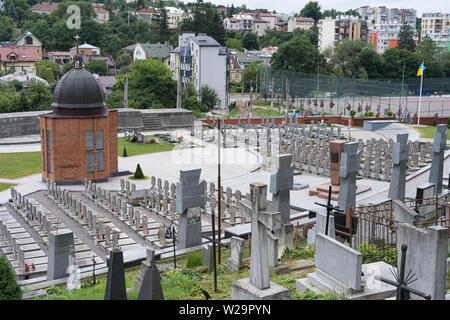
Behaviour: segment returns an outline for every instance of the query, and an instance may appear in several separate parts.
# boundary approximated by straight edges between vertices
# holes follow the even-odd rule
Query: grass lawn
[[[276,109],[271,109],[273,110],[262,108],[255,108],[254,107],[253,112],[254,115],[259,117],[267,115],[270,116],[284,116],[285,114]]]
[[[135,142],[128,142],[123,137],[118,139],[118,154],[121,158],[123,154],[124,145],[126,148],[128,157],[137,155],[154,153],[168,151],[170,151],[176,146],[173,144],[158,138],[156,139],[160,142],[156,144],[144,144],[142,145]],[[151,136],[147,136],[144,138],[154,138],[156,137]]]
[[[411,126],[413,129],[419,132],[421,138],[429,138],[434,139],[434,138],[436,131],[436,127],[432,126],[420,127],[422,126]],[[447,128],[447,140],[450,140],[450,129]]]
[[[34,174],[41,172],[41,152],[26,152],[22,153],[0,153],[0,178],[9,179],[14,179]]]
[[[14,184],[0,183],[0,192],[10,188],[11,187],[16,185]]]
[[[213,273],[207,273],[206,267],[201,267],[201,259],[202,253],[200,250],[188,254],[188,256],[177,258],[177,265],[182,267],[162,274],[161,283],[165,300],[205,300],[200,288],[207,291],[211,296],[213,300],[230,300],[231,284],[235,280],[244,278],[249,276],[249,248],[244,249],[244,267],[238,271],[230,271],[224,268],[226,262],[230,255],[230,250],[222,250],[221,264],[217,266],[217,285],[218,291],[214,293],[214,278]],[[50,295],[45,299],[60,300],[103,300],[106,283],[106,275],[102,275],[97,277],[98,282],[95,287],[88,283],[93,280],[89,277],[82,281],[82,288],[77,290],[68,291],[65,285],[50,287],[47,291]],[[306,277],[306,274],[312,272],[313,268],[298,271],[294,271],[284,274],[271,271],[270,280],[289,289],[293,299],[340,299],[341,297],[334,296],[303,294],[295,295],[295,280],[301,278]],[[125,275],[128,300],[136,300],[138,296],[138,292],[133,290],[133,283],[139,272],[140,266],[126,268]],[[301,247],[284,256],[282,262],[288,264],[293,261],[304,258],[310,258],[315,253],[309,249],[303,247],[303,242]],[[171,259],[163,261],[158,261],[157,264],[166,263],[172,263]]]
[[[232,118],[233,118],[238,116],[240,109],[239,111],[239,107],[236,106],[229,115],[231,119]]]

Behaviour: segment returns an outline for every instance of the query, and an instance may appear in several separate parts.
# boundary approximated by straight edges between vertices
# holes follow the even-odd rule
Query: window
[[[50,131],[47,130],[47,146],[48,150],[52,150],[51,147],[51,136]]]
[[[48,160],[47,158],[48,166],[48,173],[52,173],[52,167],[51,154],[49,153],[47,154]]]
[[[97,171],[102,171],[104,170],[103,161],[103,152],[97,152]]]
[[[86,150],[90,151],[94,149],[93,142],[93,131],[86,131]]]
[[[103,145],[103,130],[97,130],[96,137],[96,149],[99,150],[103,149],[104,148]]]
[[[92,153],[90,153],[86,155],[87,157],[87,171],[88,173],[93,172],[94,172],[94,154]]]
[[[25,44],[28,45],[33,45],[33,38],[29,36],[28,35],[25,39]]]

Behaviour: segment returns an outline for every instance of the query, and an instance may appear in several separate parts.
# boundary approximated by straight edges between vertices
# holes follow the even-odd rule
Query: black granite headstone
[[[164,297],[161,285],[161,277],[155,265],[154,266],[152,261],[152,266],[146,270],[142,283],[138,298],[138,300],[164,300]]]
[[[110,252],[110,256],[107,260],[108,268],[108,274],[105,295],[105,300],[127,300],[125,277],[124,271],[123,252],[117,249]]]

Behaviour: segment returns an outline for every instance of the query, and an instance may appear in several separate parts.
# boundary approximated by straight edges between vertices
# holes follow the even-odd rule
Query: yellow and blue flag
[[[417,76],[423,76],[423,71],[426,69],[424,65],[424,63],[423,61],[419,68],[417,74]]]

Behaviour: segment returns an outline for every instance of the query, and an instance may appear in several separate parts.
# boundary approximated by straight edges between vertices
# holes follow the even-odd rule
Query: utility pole
[[[273,106],[274,92],[274,88],[273,75],[271,75],[271,86],[272,84],[271,91],[271,110],[273,110]]]
[[[251,80],[250,85],[250,116],[252,116],[252,100],[253,84],[253,80]]]
[[[177,67],[178,71],[178,75],[177,92],[177,109],[181,109],[182,94],[181,85],[181,70],[180,66]]]
[[[218,119],[218,171],[218,242],[222,241],[221,240],[221,200],[222,196],[221,191],[221,173],[220,150],[221,146],[220,135],[221,137],[220,119]],[[219,266],[221,263],[221,246],[219,246],[218,251],[218,260]]]

